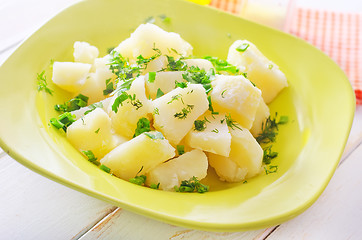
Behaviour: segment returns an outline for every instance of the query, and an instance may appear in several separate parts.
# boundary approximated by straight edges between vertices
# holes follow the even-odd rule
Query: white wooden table
[[[339,166],[329,185],[316,203],[301,215],[279,226],[254,231],[231,233],[212,233],[182,228],[173,226],[146,218],[108,204],[68,188],[43,177],[29,170],[8,156],[0,148],[0,239],[140,239],[274,239],[362,239],[362,141],[362,106],[357,106],[352,130],[344,153]],[[36,28],[63,8],[72,4],[72,0],[56,0],[51,1],[39,0],[0,0],[0,64],[7,58],[20,42]],[[362,1],[352,0],[336,1],[326,0],[321,1],[305,0],[298,0],[297,6],[315,7],[321,9],[355,12],[362,10]]]

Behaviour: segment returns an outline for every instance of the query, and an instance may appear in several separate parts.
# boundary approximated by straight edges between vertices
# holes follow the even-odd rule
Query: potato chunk
[[[205,59],[186,59],[184,60],[183,60],[187,65],[189,67],[193,66],[198,68],[203,69],[207,72],[211,69],[214,69],[214,67],[211,62]]]
[[[163,136],[158,132],[147,132],[149,133],[144,133],[136,137],[131,140],[120,145],[107,154],[100,162],[111,169],[111,172],[115,175],[127,181],[137,175],[145,174],[161,163],[175,156],[175,150]],[[153,138],[149,136],[158,136]]]
[[[247,175],[248,170],[246,167],[240,168],[235,162],[229,158],[224,157],[217,157],[219,156],[211,153],[207,153],[210,166],[212,166],[215,170],[221,181],[232,182],[240,182],[245,179],[246,173]]]
[[[228,179],[225,175],[225,173],[232,172],[243,172],[248,171],[244,178],[250,178],[260,173],[261,169],[262,162],[263,156],[263,150],[255,139],[252,135],[248,130],[244,128],[240,129],[230,129],[231,135],[231,149],[229,157],[226,157],[214,154],[208,154],[209,160],[211,165],[215,167],[217,173],[221,173],[220,177],[228,181]],[[229,160],[233,161],[242,170],[239,170],[229,162]],[[240,173],[234,175],[240,177],[229,178],[231,179],[237,179],[244,180],[239,178],[243,175]]]
[[[271,102],[279,93],[283,88],[288,86],[286,77],[276,64],[269,60],[259,51],[255,45],[250,42],[246,40],[237,40],[230,46],[227,61],[232,64],[240,68],[241,70],[246,72],[248,77],[262,92],[262,96],[264,100],[267,104]],[[239,50],[244,49],[246,50]]]
[[[150,23],[145,23],[147,24],[142,24],[132,33],[130,37],[119,44],[114,50],[120,53],[123,57],[127,58],[133,63],[136,61],[138,56],[141,55],[145,58],[148,58],[155,55],[157,52],[152,49],[158,48],[162,54],[166,54],[173,57],[178,58],[183,55],[184,57],[192,55],[192,46],[187,42],[181,38],[179,34],[172,32],[167,32],[155,25]],[[172,52],[171,49],[177,50]]]
[[[218,115],[206,114],[199,118],[196,124],[199,124],[198,128],[194,127],[190,131],[186,136],[185,139],[186,142],[190,147],[217,154],[228,157],[230,152],[231,138],[228,127],[226,123],[224,115]],[[200,124],[206,128],[204,129],[200,128]]]
[[[261,133],[263,124],[270,115],[270,111],[268,106],[267,106],[263,100],[261,100],[255,116],[255,120],[254,120],[252,128],[251,127],[250,131],[254,137],[258,136],[259,133]]]
[[[172,159],[164,163],[162,163],[150,171],[146,175],[146,185],[156,184],[160,183],[159,188],[165,190],[173,190],[175,186],[179,186],[183,180],[188,180],[194,176],[200,180],[206,177],[207,173],[208,165],[207,157],[202,151],[195,149],[180,156],[174,159]]]
[[[119,105],[117,113],[112,110],[112,106],[114,102],[118,96],[117,94],[112,98],[111,103],[109,107],[109,114],[111,118],[112,122],[112,126],[118,134],[131,138],[134,134],[137,127],[137,123],[139,119],[144,117],[147,118],[147,115],[152,112],[151,103],[147,98],[145,94],[145,89],[144,76],[140,76],[134,80],[130,88],[127,92],[128,95],[133,97],[134,95],[135,100],[128,99],[124,101]]]
[[[73,54],[75,62],[87,63],[92,64],[99,54],[99,51],[97,47],[93,46],[92,47],[89,43],[85,42],[76,41],[74,44],[74,50]]]
[[[100,108],[96,108],[96,109],[76,121],[67,128],[67,137],[71,144],[77,149],[81,152],[84,151],[91,150],[97,158],[101,158],[117,145],[112,135],[111,128],[111,121],[109,117],[105,111]]]
[[[205,90],[201,84],[190,84],[185,88],[177,88],[157,99],[153,101],[154,115],[154,125],[155,129],[163,133],[168,140],[173,144],[178,144],[181,140],[191,129],[195,120],[205,112],[208,108],[208,102]]]
[[[230,113],[233,119],[245,128],[250,129],[255,118],[255,115],[261,99],[261,91],[255,87],[242,75],[236,76],[216,75],[216,79],[212,83],[213,89],[211,92],[211,98],[213,107],[215,112],[221,112]]]
[[[151,99],[156,99],[158,89],[159,89],[165,94],[169,92],[174,89],[175,89],[175,81],[180,82],[185,82],[185,81],[181,75],[185,73],[182,71],[174,71],[170,72],[158,72],[156,73],[154,81],[149,81],[149,74],[146,74],[145,77],[146,88],[147,96],[151,96]]]
[[[54,62],[53,67],[53,73],[52,80],[56,85],[65,90],[72,93],[78,93],[82,88],[85,82],[87,74],[90,72],[91,64],[82,63],[74,62]]]

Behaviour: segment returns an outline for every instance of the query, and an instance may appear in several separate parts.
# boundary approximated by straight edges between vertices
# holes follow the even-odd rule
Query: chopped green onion
[[[150,121],[146,118],[142,117],[144,118],[140,118],[137,123],[137,127],[136,129],[133,137],[136,137],[141,134],[145,132],[149,132],[151,130],[150,127]]]
[[[246,51],[249,46],[249,43],[244,43],[242,44],[236,48],[237,51],[242,52]]]
[[[133,178],[129,179],[129,182],[139,185],[143,185],[144,184],[146,180],[146,176],[144,175],[139,175],[141,176],[137,176]]]
[[[156,76],[156,72],[149,72],[148,75],[149,73],[148,77],[149,75],[148,79],[148,82],[153,83],[155,80]]]
[[[158,98],[164,95],[163,91],[159,88],[157,89],[156,98]]]
[[[110,173],[111,169],[106,166],[102,164],[100,167],[100,169],[108,173]]]

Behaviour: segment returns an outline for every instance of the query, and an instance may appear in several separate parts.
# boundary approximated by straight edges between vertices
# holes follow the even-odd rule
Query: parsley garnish
[[[219,133],[219,130],[217,129],[213,129],[212,132],[217,133]]]
[[[166,56],[168,60],[168,64],[165,70],[172,71],[185,71],[187,68],[187,64],[180,59],[179,60],[175,60],[174,57],[166,55]]]
[[[103,108],[103,106],[102,102],[99,102],[92,104],[87,107],[91,110],[87,110],[85,113],[84,111],[84,115],[86,115],[91,112],[97,108]]]
[[[209,103],[209,107],[208,110],[211,111],[212,114],[218,115],[220,113],[218,112],[214,112],[213,106],[212,105],[211,96],[208,96],[207,99]]]
[[[157,184],[153,183],[151,185],[150,183],[150,188],[153,189],[159,189],[159,187],[160,183]]]
[[[188,82],[181,82],[175,81],[175,88],[179,87],[182,88],[186,88],[188,84],[186,83]]]
[[[247,43],[242,43],[240,46],[236,47],[236,50],[240,52],[245,52],[249,46],[249,44]]]
[[[222,72],[226,72],[232,75],[236,75],[239,74],[239,69],[235,66],[232,65],[225,60],[220,59],[216,57],[207,56],[203,58],[207,60],[208,60],[212,63],[214,67],[217,72],[218,73]]]
[[[133,137],[136,137],[141,134],[145,132],[149,132],[151,130],[150,127],[150,121],[146,118],[140,118],[137,123],[137,127],[135,131],[135,133]]]
[[[154,108],[153,113],[155,115],[159,115],[159,108]]]
[[[130,95],[126,92],[122,92],[114,101],[114,102],[112,105],[112,109],[116,114],[118,111],[119,105],[123,106],[123,102],[127,100],[131,100],[129,102],[131,105],[136,107],[136,111],[137,110],[143,106],[142,102],[138,99],[136,99],[136,94]]]
[[[148,75],[148,82],[153,83],[155,80],[156,76],[156,72],[149,72]]]
[[[191,105],[187,104],[187,106],[180,111],[182,112],[175,113],[174,116],[175,118],[182,119],[186,119],[189,112],[190,113],[191,111],[194,107],[194,105]]]
[[[114,86],[112,80],[111,82],[111,78],[110,78],[106,80],[106,89],[103,90],[103,95],[105,96],[113,92],[114,90]]]
[[[100,169],[108,173],[110,173],[111,169],[108,167],[102,164],[100,167]]]
[[[142,175],[138,176],[138,175],[143,169],[143,165],[140,170],[138,172],[134,178],[129,179],[130,182],[138,185],[142,185],[144,184],[146,180],[146,176],[144,175]]]
[[[211,81],[212,80],[215,78],[215,74],[214,69],[210,69],[207,73],[204,69],[200,69],[199,67],[191,66],[190,68],[186,70],[186,73],[182,74],[183,79],[184,79],[189,82],[195,84],[202,84],[205,89],[206,93],[208,93],[212,90]]]
[[[177,145],[176,148],[179,156],[180,155],[181,155],[185,153],[184,145]]]
[[[100,129],[99,127],[95,132],[97,135],[99,133]]]
[[[277,136],[278,126],[282,124],[286,124],[288,121],[288,117],[286,116],[281,116],[279,119],[279,121],[276,120],[277,116],[277,113],[275,113],[275,117],[273,118],[270,117],[270,116],[266,119],[265,123],[262,124],[262,131],[256,138],[259,144],[265,143],[264,144],[275,142],[276,136]]]
[[[199,131],[204,131],[206,128],[206,120],[195,120],[194,123],[194,130]]]
[[[163,91],[159,88],[157,89],[156,98],[158,98],[164,95]]]
[[[65,112],[69,112],[80,109],[81,108],[87,106],[89,97],[80,94],[75,97],[76,98],[71,99],[63,104],[57,104],[53,107],[56,111]]]
[[[161,132],[152,132],[154,133],[148,132],[144,132],[145,135],[154,140],[159,139],[163,140],[164,139],[165,139]]]
[[[176,186],[174,187],[175,191],[180,192],[193,192],[204,193],[209,191],[209,186],[203,184],[199,182],[198,178],[194,176],[188,180],[186,180],[182,181],[179,187]]]
[[[264,168],[266,175],[273,173],[276,173],[278,169],[278,166],[274,165],[269,165],[268,169],[267,167],[264,167]]]
[[[277,152],[273,152],[271,148],[273,147],[271,146],[269,146],[263,149],[264,152],[263,155],[263,163],[267,165],[271,163],[271,160],[277,157],[278,155],[278,153]]]
[[[181,99],[183,103],[182,96],[181,94],[177,94],[177,95],[172,96],[170,101],[166,103],[168,104],[172,103],[172,102],[181,98]]]
[[[239,126],[238,126],[239,124],[231,118],[231,114],[229,112],[229,115],[225,115],[225,118],[227,126],[234,130],[234,127],[240,130],[241,130],[243,129]]]
[[[66,132],[67,128],[68,127],[74,122],[76,117],[72,114],[68,112],[66,112],[62,114],[57,118],[51,118],[50,121],[51,124],[58,129],[62,129],[61,128]]]
[[[82,151],[83,154],[87,157],[89,162],[91,162],[96,165],[98,166],[100,164],[97,160],[97,159],[91,150],[86,150],[88,151]]]
[[[45,71],[43,71],[39,74],[37,74],[37,89],[38,91],[42,91],[43,90],[51,95],[53,95],[53,93],[54,91],[48,88],[47,85],[47,80],[45,75]]]

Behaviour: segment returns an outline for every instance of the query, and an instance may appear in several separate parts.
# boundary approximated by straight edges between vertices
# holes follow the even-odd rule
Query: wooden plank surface
[[[41,176],[29,170],[5,154],[0,159],[0,180],[1,184],[0,193],[0,239],[69,239],[73,237],[77,238],[116,208],[104,202],[68,188]]]
[[[362,183],[362,176],[361,172],[362,166],[362,144],[349,156],[348,160],[343,162],[333,177],[330,183],[324,192],[314,205],[301,215],[278,227],[266,240],[295,239],[319,239],[338,240],[342,239],[357,240],[362,238],[362,230],[361,226],[362,220],[362,193],[361,189]]]

